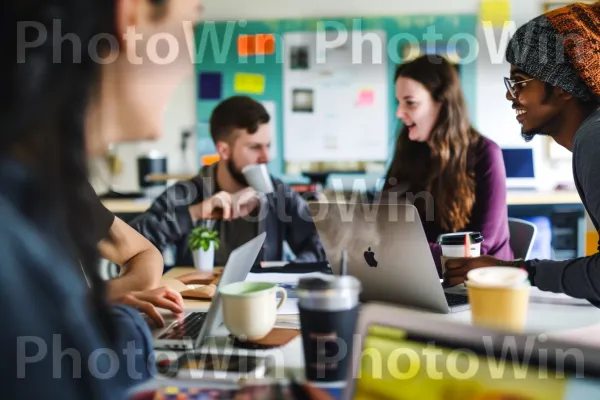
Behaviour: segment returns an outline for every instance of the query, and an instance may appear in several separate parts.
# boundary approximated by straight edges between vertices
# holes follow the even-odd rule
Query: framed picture
[[[552,10],[576,3],[581,3],[592,4],[597,1],[595,0],[548,0],[543,3],[544,7],[544,13]]]

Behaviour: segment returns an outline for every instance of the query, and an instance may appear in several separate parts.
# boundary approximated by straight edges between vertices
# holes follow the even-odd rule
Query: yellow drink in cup
[[[527,273],[519,269],[508,267],[487,267],[473,270],[468,273],[466,283],[468,296],[471,307],[472,319],[473,324],[482,327],[514,332],[522,332],[526,324],[529,299],[530,286]]]

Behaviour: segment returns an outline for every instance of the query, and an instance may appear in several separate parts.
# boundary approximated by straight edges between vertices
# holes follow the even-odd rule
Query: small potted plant
[[[196,269],[203,271],[212,271],[214,267],[214,251],[219,249],[219,243],[218,232],[209,228],[202,226],[197,226],[192,231],[189,238],[189,247],[192,252]]]

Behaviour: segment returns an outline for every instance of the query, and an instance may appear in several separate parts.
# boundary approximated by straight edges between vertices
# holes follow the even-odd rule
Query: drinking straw
[[[465,252],[464,256],[466,257],[470,257],[470,234],[466,234],[465,236],[464,245],[464,252]]]

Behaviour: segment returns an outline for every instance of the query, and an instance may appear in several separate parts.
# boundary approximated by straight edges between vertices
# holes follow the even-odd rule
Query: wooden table
[[[567,204],[582,204],[581,199],[577,191],[571,190],[539,191],[517,190],[507,190],[507,205],[510,206],[533,205],[544,205]]]
[[[195,271],[195,267],[174,267],[164,274],[161,281],[162,285],[165,285],[179,291],[184,285],[175,278]],[[212,301],[206,300],[202,300],[184,299],[184,307],[187,309],[208,309]],[[215,267],[215,271],[221,271],[223,267]]]
[[[112,212],[116,214],[140,214],[145,212],[150,206],[152,202],[151,199],[142,198],[140,199],[103,199],[102,202],[103,205]]]

